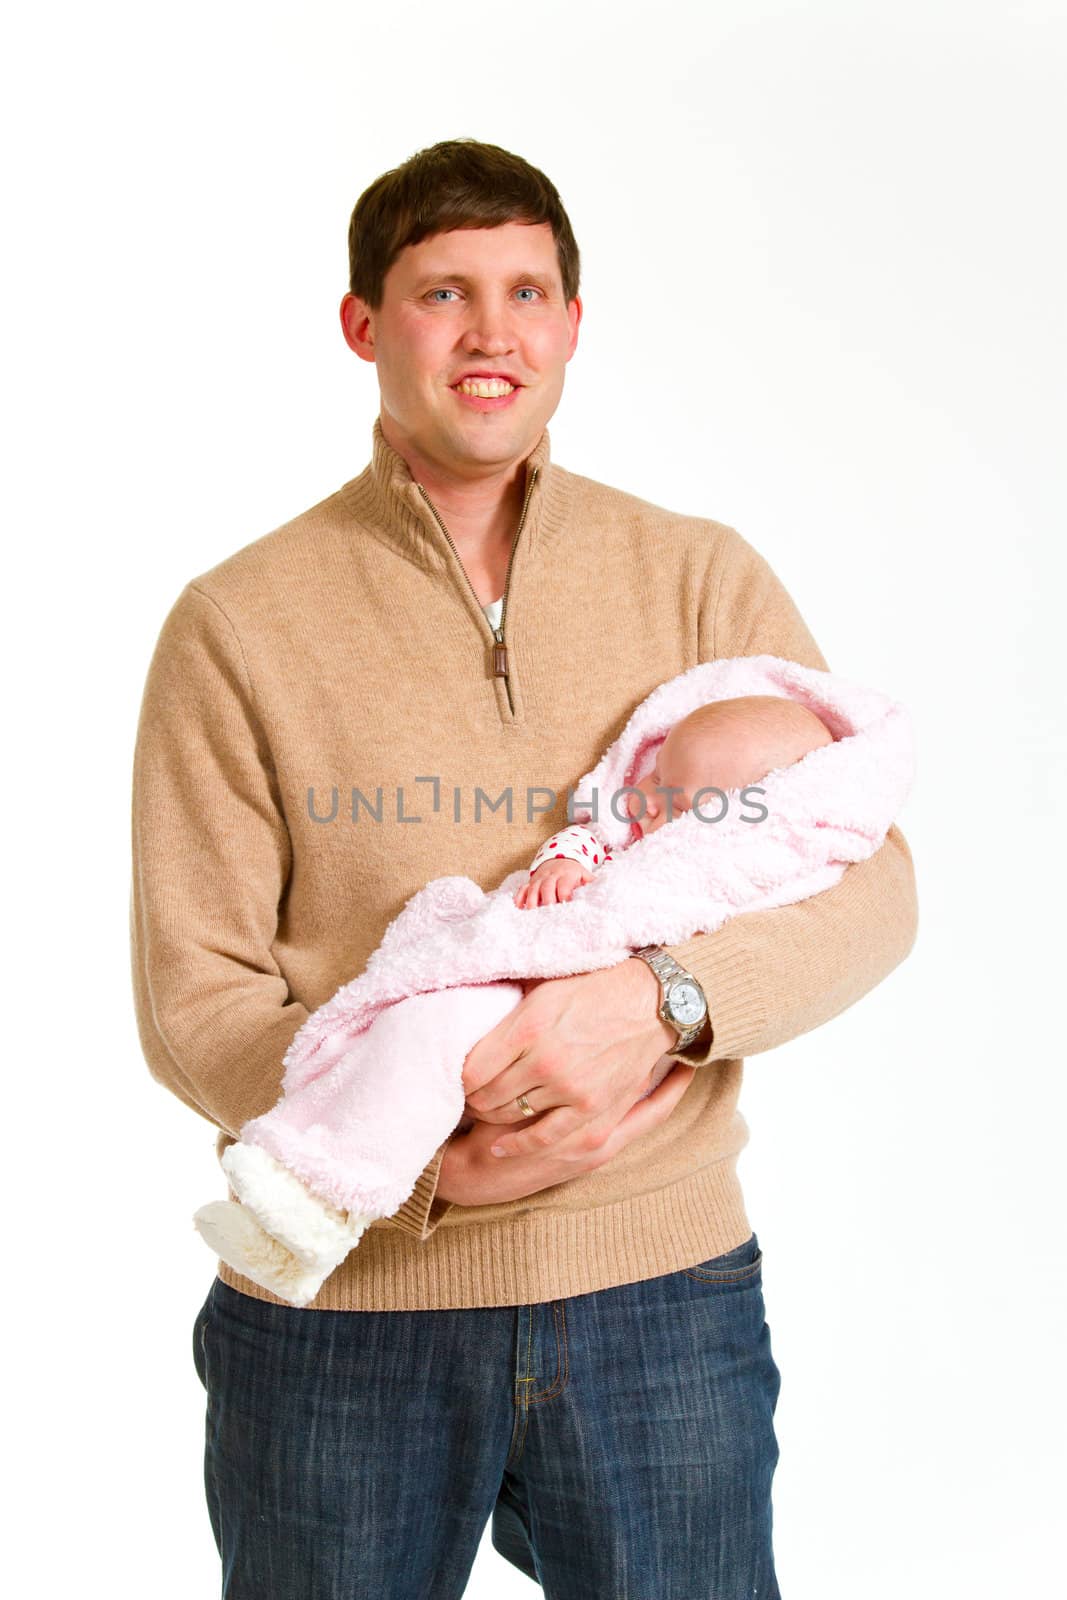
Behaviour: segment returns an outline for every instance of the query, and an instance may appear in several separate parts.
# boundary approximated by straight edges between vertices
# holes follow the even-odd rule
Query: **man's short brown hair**
[[[352,213],[348,229],[349,289],[377,311],[382,303],[385,276],[402,249],[432,235],[456,229],[498,226],[513,221],[535,224],[549,222],[555,239],[565,301],[569,303],[578,295],[580,263],[578,247],[557,190],[540,170],[500,147],[471,139],[447,140],[417,152],[400,166],[381,175],[361,195]]]

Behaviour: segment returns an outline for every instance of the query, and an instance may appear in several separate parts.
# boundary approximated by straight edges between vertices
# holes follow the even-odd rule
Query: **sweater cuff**
[[[710,1017],[706,1017],[701,1030],[697,1037],[683,1049],[670,1050],[663,1053],[671,1058],[684,1064],[694,1066],[706,1065],[714,1042],[714,1030],[710,1023]]]
[[[438,1149],[420,1175],[410,1196],[385,1222],[421,1240],[428,1239],[442,1219],[452,1207],[453,1203],[435,1197],[442,1158],[451,1138],[451,1134]]]
[[[737,1059],[744,1056],[747,1042],[759,1034],[765,1024],[763,996],[751,951],[737,933],[735,919],[713,933],[697,935],[690,939],[662,947],[700,983],[707,1001],[711,1028],[709,1037],[681,1051],[670,1051],[665,1053],[688,1065],[703,1066],[715,1061]]]

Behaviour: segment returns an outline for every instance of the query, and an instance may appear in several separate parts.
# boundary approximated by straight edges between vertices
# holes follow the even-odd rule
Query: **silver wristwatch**
[[[678,1032],[678,1039],[674,1049],[681,1050],[688,1046],[700,1032],[708,1015],[708,1008],[705,994],[697,979],[657,944],[635,949],[632,954],[644,960],[660,981],[661,993],[660,1017]]]

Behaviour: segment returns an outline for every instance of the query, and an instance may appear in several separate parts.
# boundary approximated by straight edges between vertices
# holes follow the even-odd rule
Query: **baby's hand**
[[[529,909],[539,905],[569,901],[575,888],[591,880],[593,875],[587,868],[571,858],[561,858],[543,862],[529,880],[515,892],[514,902],[518,907]]]

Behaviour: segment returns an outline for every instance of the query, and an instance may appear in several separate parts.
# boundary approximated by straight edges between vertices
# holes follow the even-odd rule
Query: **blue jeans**
[[[460,1310],[358,1312],[307,1310],[254,1299],[215,1279],[194,1324],[194,1361],[207,1395],[205,1487],[227,1600],[460,1600],[490,1515],[495,1550],[542,1586],[548,1600],[779,1600],[772,1550],[771,1481],[779,1453],[772,1420],[781,1383],[764,1314],[759,1243],[754,1233],[746,1243],[717,1258],[656,1278],[545,1303]]]

